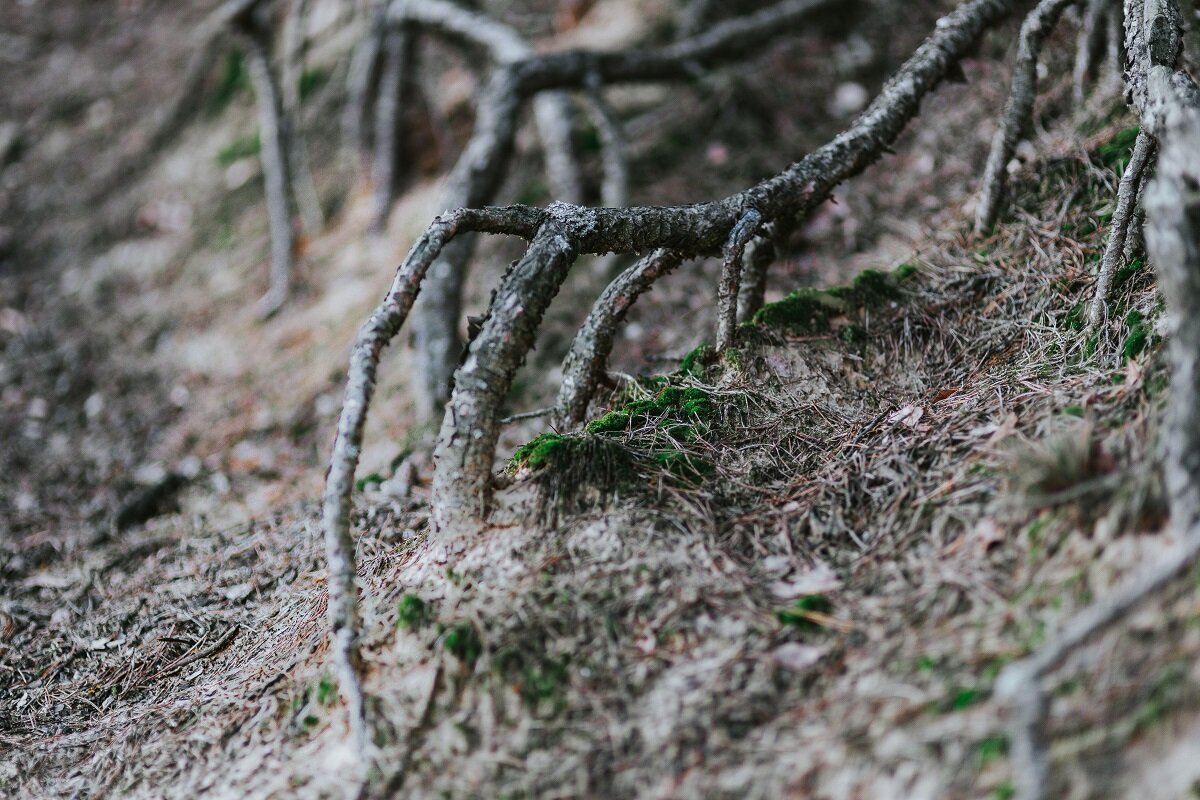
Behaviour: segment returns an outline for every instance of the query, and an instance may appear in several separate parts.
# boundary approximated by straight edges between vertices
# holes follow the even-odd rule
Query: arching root
[[[1051,32],[1064,10],[1076,0],[1041,0],[1025,19],[1020,30],[1018,50],[1013,69],[1012,88],[989,152],[982,186],[977,203],[975,229],[977,233],[988,233],[994,225],[1003,207],[1008,165],[1023,134],[1029,126],[1036,97],[1038,59],[1044,39]]]
[[[1088,329],[1094,329],[1103,322],[1113,279],[1125,253],[1127,238],[1137,219],[1136,210],[1138,192],[1147,168],[1154,154],[1155,142],[1148,132],[1143,130],[1138,134],[1130,161],[1119,183],[1116,206],[1111,220],[1109,234],[1096,282],[1095,295],[1089,307],[1087,321]]]
[[[1050,796],[1050,774],[1045,727],[1048,703],[1041,681],[1078,649],[1127,617],[1129,613],[1200,559],[1200,408],[1195,401],[1200,391],[1200,271],[1200,90],[1187,73],[1175,69],[1180,50],[1180,14],[1175,0],[1125,0],[1126,44],[1130,56],[1129,95],[1142,120],[1145,135],[1159,141],[1158,175],[1147,191],[1147,246],[1168,303],[1171,385],[1166,429],[1164,474],[1171,506],[1171,528],[1179,543],[1166,559],[1130,579],[1123,588],[1093,604],[1064,625],[1057,637],[1028,657],[1005,668],[997,682],[996,695],[1011,706],[1011,759],[1013,775],[1021,800],[1041,800]]]

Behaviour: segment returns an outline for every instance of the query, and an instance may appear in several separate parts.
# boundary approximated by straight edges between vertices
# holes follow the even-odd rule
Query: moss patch
[[[764,305],[752,318],[752,324],[802,333],[823,333],[828,331],[833,318],[850,314],[859,309],[877,306],[885,302],[902,299],[900,284],[916,273],[916,267],[904,264],[900,269],[891,273],[875,270],[864,270],[848,285],[822,290],[811,288],[797,289],[778,302]]]

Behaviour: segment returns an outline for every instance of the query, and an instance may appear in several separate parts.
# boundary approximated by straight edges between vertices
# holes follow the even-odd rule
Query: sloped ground
[[[988,241],[966,237],[962,199],[970,190],[1004,71],[984,58],[967,66],[973,85],[941,92],[889,167],[851,184],[780,265],[777,286],[844,283],[863,267],[904,268],[839,295],[801,295],[771,307],[735,358],[714,364],[697,353],[681,371],[615,398],[591,433],[550,442],[547,467],[521,460],[492,532],[453,554],[427,541],[423,496],[392,498],[367,481],[358,506],[359,560],[369,593],[368,660],[384,779],[399,796],[1006,797],[1010,792],[1001,714],[989,695],[998,668],[1034,648],[1058,623],[1166,547],[1153,458],[1165,378],[1155,326],[1161,308],[1147,269],[1125,273],[1110,325],[1097,341],[1077,330],[1110,211],[1124,114],[1104,98],[1039,137],[1036,167],[1022,173],[1014,213]],[[308,245],[310,288],[287,316],[262,327],[250,315],[265,223],[247,183],[224,198],[212,159],[250,117],[244,95],[227,116],[199,125],[142,188],[172,198],[172,175],[189,180],[192,227],[123,243],[59,286],[11,297],[4,356],[22,378],[6,382],[5,462],[23,490],[4,494],[16,524],[3,542],[0,642],[0,791],[19,796],[345,796],[349,760],[334,687],[323,666],[324,592],[315,498],[349,336],[388,278],[380,269],[437,209],[433,181],[413,187],[392,219],[394,242],[365,243],[362,198],[352,192],[331,231]],[[1058,674],[1052,715],[1063,797],[1184,797],[1196,787],[1198,605],[1192,579]],[[700,264],[645,299],[619,366],[636,373],[650,354],[684,353],[708,330],[711,265]],[[170,468],[193,474],[178,499],[183,510],[112,536],[106,524],[129,484]],[[410,428],[401,355],[383,394],[367,467],[385,473]],[[703,139],[682,143],[679,163],[708,158],[705,190],[745,182]],[[640,191],[658,202],[687,197],[664,173]],[[587,304],[565,291],[561,330]],[[539,405],[539,363],[518,402]],[[574,492],[558,473],[572,466],[590,491]],[[95,320],[88,337],[70,337],[68,319]],[[1045,107],[1061,113],[1065,86],[1051,85]],[[510,446],[540,433],[535,423],[511,430]]]

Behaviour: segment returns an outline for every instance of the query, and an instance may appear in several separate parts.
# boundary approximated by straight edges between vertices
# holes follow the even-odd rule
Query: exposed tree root
[[[598,86],[589,86],[584,95],[584,106],[597,131],[600,140],[603,175],[600,192],[602,206],[617,208],[629,205],[629,169],[626,153],[626,144],[619,122]]]
[[[724,249],[724,260],[718,288],[717,309],[718,319],[716,335],[716,346],[718,351],[723,351],[735,345],[737,318],[737,305],[741,281],[743,258],[748,242],[757,232],[762,222],[762,218],[755,208],[749,208],[729,233],[729,237]]]
[[[1025,19],[1020,30],[1018,50],[1013,69],[1012,88],[991,146],[976,210],[975,230],[979,233],[986,233],[993,227],[1003,207],[1008,165],[1021,138],[1029,126],[1036,97],[1037,65],[1043,40],[1053,30],[1063,11],[1076,0],[1042,0]]]
[[[764,305],[768,271],[770,266],[778,256],[777,242],[782,242],[787,238],[782,232],[786,227],[778,223],[765,227],[762,234],[748,243],[743,258],[743,267],[738,298],[737,318],[739,322],[747,322]]]
[[[1050,796],[1050,776],[1045,729],[1048,701],[1040,681],[1080,647],[1126,617],[1138,605],[1200,559],[1200,433],[1200,410],[1195,401],[1200,392],[1199,344],[1200,320],[1194,312],[1200,302],[1200,90],[1187,73],[1175,70],[1181,48],[1179,8],[1175,0],[1125,0],[1125,43],[1130,56],[1128,75],[1129,95],[1142,120],[1144,130],[1159,142],[1158,176],[1147,190],[1147,245],[1169,306],[1171,380],[1164,473],[1171,505],[1171,528],[1180,544],[1159,564],[1131,579],[1124,589],[1102,599],[1066,623],[1058,636],[1031,656],[1006,668],[997,682],[996,694],[1012,706],[1011,755],[1013,773],[1021,798],[1039,800]]]
[[[353,350],[344,404],[337,429],[326,485],[322,515],[328,574],[328,613],[333,637],[333,658],[355,748],[365,762],[369,759],[369,737],[365,714],[358,640],[360,625],[358,610],[354,545],[349,526],[351,498],[367,410],[373,392],[380,353],[408,317],[423,278],[446,243],[465,232],[517,233],[531,239],[537,230],[537,217],[524,209],[458,210],[435,220],[405,259],[384,299],[361,329]]]
[[[284,115],[288,121],[288,151],[293,173],[292,190],[303,227],[307,232],[316,233],[324,226],[324,215],[316,189],[304,140],[300,134],[301,104],[301,83],[308,44],[305,27],[310,0],[292,0],[285,14],[282,35],[281,82]]]
[[[400,122],[401,108],[410,94],[408,85],[412,77],[414,42],[411,30],[402,25],[389,31],[385,41],[385,59],[376,102],[373,169],[374,193],[370,228],[373,233],[380,233],[385,229],[388,216],[395,196],[397,179],[397,162],[403,138]]]
[[[576,427],[585,420],[589,405],[603,379],[617,329],[638,297],[652,287],[653,283],[679,266],[683,258],[672,250],[656,250],[639,260],[610,283],[596,301],[586,319],[575,336],[563,364],[563,377],[559,392],[555,422],[558,427],[568,429]]]
[[[1107,304],[1113,278],[1125,253],[1127,239],[1130,231],[1138,220],[1135,211],[1138,194],[1146,169],[1154,153],[1155,143],[1152,136],[1143,129],[1138,135],[1130,161],[1120,181],[1115,209],[1111,220],[1109,237],[1102,260],[1095,288],[1095,295],[1089,307],[1087,323],[1089,328],[1094,328],[1102,323],[1107,310]]]
[[[1075,102],[1081,103],[1086,95],[1088,85],[1096,81],[1101,65],[1107,52],[1107,35],[1108,27],[1112,22],[1111,10],[1115,4],[1114,0],[1087,0],[1078,37],[1075,63],[1073,73],[1073,86]]]
[[[579,254],[660,250],[665,260],[716,252],[728,243],[727,262],[737,262],[750,234],[762,223],[797,222],[826,199],[835,186],[879,160],[919,110],[921,100],[955,68],[984,31],[1010,14],[1013,3],[1007,0],[970,0],[939,22],[937,28],[847,131],[776,176],[723,200],[690,206],[594,210],[557,202],[545,210],[521,207],[462,210],[436,220],[405,258],[385,299],[365,325],[354,348],[326,489],[323,519],[329,561],[330,617],[336,644],[335,657],[348,692],[359,693],[354,546],[349,530],[351,491],[380,353],[405,320],[423,279],[451,241],[467,231],[514,234],[531,241],[527,252],[503,277],[479,331],[455,377],[455,387],[444,418],[435,457],[433,521],[440,536],[454,538],[479,529],[487,517],[493,489],[492,467],[501,418],[499,410],[548,306]],[[759,41],[765,25],[777,26],[779,18],[819,4],[790,2],[723,26],[703,36],[663,50],[620,54],[563,53],[523,62],[492,79],[514,83],[505,96],[514,100],[528,92],[577,85],[595,75],[604,81],[674,75],[693,59],[725,53]],[[346,696],[361,753],[367,753],[362,698]],[[738,294],[734,286],[727,303],[733,309]],[[666,271],[666,263],[643,267]]]
[[[553,153],[568,153],[569,142],[555,147],[554,137],[566,138],[570,127],[556,122],[567,118],[554,109],[564,95],[552,90],[585,89],[596,92],[603,85],[616,83],[692,79],[698,69],[745,56],[816,11],[832,5],[832,0],[789,0],[750,15],[719,24],[707,32],[660,49],[611,53],[572,51],[538,56],[529,52],[526,45],[505,26],[443,0],[400,2],[392,6],[391,17],[396,23],[404,19],[440,35],[456,38],[487,48],[497,66],[480,95],[473,135],[452,171],[442,200],[445,207],[474,207],[492,203],[506,173],[520,108],[530,96],[547,153],[547,167],[552,189],[561,198],[569,196],[565,188],[554,188]],[[425,418],[433,417],[448,400],[451,375],[458,363],[463,346],[459,330],[462,285],[473,247],[470,237],[449,246],[430,273],[430,280],[415,313],[413,337],[423,386],[417,387],[418,412]]]
[[[264,7],[260,5],[236,21],[237,28],[247,41],[249,68],[258,108],[263,172],[270,230],[271,248],[270,288],[259,302],[260,315],[266,317],[275,314],[287,300],[290,290],[293,257],[295,250],[295,236],[292,224],[292,202],[289,189],[295,184],[288,142],[292,137],[288,131],[289,121],[284,111],[280,87],[270,59],[270,44],[271,32],[265,20],[257,18]]]

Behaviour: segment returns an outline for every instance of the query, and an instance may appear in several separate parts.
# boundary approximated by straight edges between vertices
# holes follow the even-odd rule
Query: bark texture
[[[280,87],[270,61],[270,32],[260,20],[246,20],[240,28],[248,42],[248,65],[258,107],[262,163],[271,241],[270,287],[266,295],[260,300],[259,311],[265,317],[277,312],[287,299],[290,291],[293,255],[295,250],[295,236],[292,224],[292,204],[290,189],[294,182],[288,144],[290,137],[287,118],[283,108]]]
[[[554,189],[554,153],[568,153],[569,142],[553,144],[570,129],[558,122],[566,116],[555,108],[557,92],[546,101],[543,92],[585,88],[595,91],[610,83],[692,79],[699,69],[747,55],[775,37],[792,30],[797,23],[817,10],[834,5],[833,0],[789,0],[750,15],[721,23],[708,32],[663,48],[605,53],[578,50],[537,56],[507,26],[443,0],[406,1],[391,6],[392,21],[407,20],[432,32],[488,49],[497,67],[480,94],[473,135],[447,181],[443,205],[448,208],[481,206],[493,201],[507,170],[519,113],[526,99],[533,96],[535,115],[547,154],[548,176]],[[469,237],[448,248],[431,271],[423,299],[415,313],[413,336],[422,386],[417,387],[418,412],[431,419],[448,400],[451,376],[463,350],[460,327],[462,286],[474,245]]]
[[[638,297],[652,287],[654,282],[680,265],[682,257],[672,250],[656,250],[635,263],[610,283],[599,297],[573,340],[563,364],[563,377],[558,396],[558,406],[555,421],[557,427],[568,429],[578,427],[586,418],[589,404],[605,377],[608,358],[611,353],[617,329]]]
[[[1051,797],[1049,761],[1044,731],[1048,700],[1041,680],[1073,654],[1191,566],[1200,555],[1200,407],[1195,401],[1200,394],[1200,313],[1200,149],[1200,90],[1189,75],[1176,69],[1181,47],[1181,18],[1176,0],[1126,0],[1124,7],[1128,99],[1141,117],[1144,131],[1159,142],[1158,176],[1146,192],[1147,244],[1166,299],[1170,329],[1171,387],[1168,410],[1164,475],[1170,500],[1171,528],[1177,544],[1170,556],[1133,576],[1121,589],[1102,599],[1066,623],[1056,637],[1029,657],[1006,667],[996,683],[996,695],[1012,708],[1011,753],[1013,774],[1020,799],[1035,800]]]
[[[523,210],[486,210],[459,210],[436,219],[410,251],[383,300],[361,328],[353,348],[344,402],[338,423],[325,490],[322,513],[328,576],[328,614],[332,632],[333,658],[338,676],[339,690],[346,703],[350,729],[356,753],[367,759],[369,743],[362,687],[358,634],[360,628],[353,538],[350,533],[350,512],[355,470],[358,463],[367,410],[374,391],[376,373],[382,349],[392,340],[409,314],[423,278],[442,249],[457,236],[467,231],[516,232],[532,238],[539,218]]]
[[[1137,137],[1131,158],[1119,183],[1116,205],[1110,224],[1110,231],[1097,280],[1094,297],[1088,311],[1088,328],[1095,328],[1104,321],[1112,280],[1125,254],[1127,240],[1131,229],[1137,223],[1136,206],[1139,189],[1147,167],[1154,155],[1155,143],[1152,136],[1143,129]]]
[[[1018,51],[1014,65],[1012,87],[999,127],[994,136],[985,169],[983,184],[977,204],[975,229],[979,233],[986,233],[993,227],[1003,207],[1007,181],[1007,169],[1019,142],[1029,126],[1037,91],[1037,65],[1043,41],[1053,29],[1064,10],[1076,0],[1042,0],[1023,22],[1019,36]]]
[[[492,491],[492,472],[499,421],[498,405],[510,389],[511,378],[532,344],[529,321],[538,322],[567,273],[574,255],[581,253],[635,252],[658,248],[675,250],[686,256],[716,253],[728,240],[735,225],[752,211],[761,221],[800,220],[828,196],[835,186],[878,160],[918,111],[920,102],[966,54],[982,32],[1012,9],[1010,3],[999,0],[973,0],[940,21],[937,29],[884,87],[879,95],[847,131],[780,174],[745,191],[715,202],[688,206],[615,209],[584,209],[556,202],[546,212],[537,242],[500,285],[482,329],[457,375],[436,451],[437,470],[434,478],[435,522],[445,536],[471,532],[487,517]],[[538,75],[549,83],[569,80],[578,54],[563,54],[560,68]],[[623,69],[621,62],[614,61],[611,70]]]
[[[349,528],[351,493],[380,354],[408,316],[422,281],[451,244],[468,231],[517,235],[532,242],[525,254],[505,275],[457,377],[435,454],[434,523],[441,537],[457,537],[479,529],[485,522],[493,490],[492,471],[502,403],[510,388],[513,375],[532,344],[540,320],[578,254],[670,250],[679,256],[719,253],[737,223],[753,211],[765,223],[799,220],[827,197],[835,186],[878,160],[918,111],[922,98],[935,88],[970,50],[981,34],[1012,11],[1012,0],[969,0],[944,19],[848,131],[776,176],[723,200],[698,205],[623,209],[589,209],[558,202],[543,210],[524,207],[463,209],[437,219],[404,259],[384,300],[363,327],[352,352],[345,399],[333,448],[323,507],[323,523],[329,567],[329,609],[341,690],[346,700],[356,747],[367,758],[367,730],[359,669],[354,545]],[[596,71],[604,78],[640,74],[621,56],[566,52],[498,70],[493,80],[531,81],[522,88],[564,88]],[[788,3],[727,25],[721,37],[707,34],[690,43],[634,56],[636,66],[659,76],[682,68],[680,58],[729,53],[720,43],[755,44],[754,25],[777,24],[779,9],[811,9],[819,3]],[[521,93],[509,93],[515,104]]]
[[[717,309],[718,318],[716,336],[716,346],[718,351],[723,351],[736,345],[737,306],[742,274],[743,257],[748,243],[758,230],[762,222],[762,217],[756,209],[750,207],[731,231],[724,252],[724,257],[720,281],[718,286]]]

